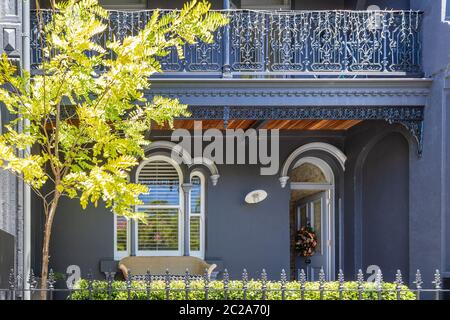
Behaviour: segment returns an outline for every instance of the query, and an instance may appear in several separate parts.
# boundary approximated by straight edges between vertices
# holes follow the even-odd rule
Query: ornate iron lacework
[[[391,124],[398,123],[404,126],[411,134],[415,139],[418,145],[418,154],[421,155],[423,147],[423,132],[424,108],[415,106],[344,106],[334,106],[322,107],[312,106],[308,107],[302,106],[229,106],[188,106],[192,116],[183,119],[204,120],[223,120],[226,128],[230,120],[384,120]]]
[[[421,72],[420,61],[420,13],[408,11],[304,11],[291,12],[238,11],[231,13],[231,67],[234,71],[289,72],[398,72],[417,73]]]
[[[231,10],[226,12],[230,19],[230,24],[216,32],[214,43],[208,44],[201,42],[185,46],[184,53],[185,59],[180,59],[174,49],[160,60],[163,71],[187,75],[191,72],[221,75],[222,71],[244,75],[316,76],[331,75],[421,75],[421,13],[412,11],[266,11]],[[121,39],[128,35],[135,35],[148,23],[153,11],[111,11],[106,32],[96,39],[103,46],[114,37]],[[47,10],[33,11],[31,17],[31,30],[32,66],[37,69],[43,58],[42,46],[44,41],[39,30],[37,16],[41,15],[45,24],[51,20],[51,12]]]

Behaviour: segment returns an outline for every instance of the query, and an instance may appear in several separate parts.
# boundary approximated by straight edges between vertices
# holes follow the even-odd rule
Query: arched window
[[[114,216],[114,255],[117,260],[132,254],[132,246],[136,255],[155,256],[159,255],[172,256],[182,255],[184,246],[184,217],[183,213],[185,200],[181,185],[183,180],[181,169],[171,158],[160,155],[156,155],[141,163],[136,172],[136,182],[147,186],[149,191],[138,196],[143,204],[136,206],[136,211],[144,214],[145,221],[132,221],[120,216]],[[192,188],[189,194],[189,209],[187,213],[189,217],[189,254],[203,259],[205,250],[205,178],[201,172],[195,171],[190,176]],[[135,232],[131,240],[130,233],[132,226]]]
[[[205,221],[204,189],[204,177],[201,173],[195,172],[191,175],[191,183],[193,186],[190,193],[190,210],[189,214],[190,228],[190,253],[192,256],[196,256],[203,259],[204,255]]]
[[[140,195],[139,199],[144,203],[136,207],[137,212],[144,213],[146,223],[139,221],[136,222],[136,255],[182,255],[182,219],[180,214],[182,206],[182,194],[180,185],[182,180],[182,174],[180,168],[168,158],[160,156],[154,156],[140,165],[137,171],[136,177],[136,181],[141,184],[148,186],[148,192]]]

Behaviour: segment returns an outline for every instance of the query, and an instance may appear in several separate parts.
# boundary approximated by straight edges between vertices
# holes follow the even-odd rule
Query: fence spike
[[[114,277],[112,272],[108,272],[106,273],[107,285],[107,289],[108,299],[110,299],[112,294],[112,285]]]
[[[15,292],[16,288],[17,280],[15,273],[14,268],[11,268],[9,274],[8,278],[8,282],[10,293],[9,299],[11,300],[15,300]]]
[[[31,290],[36,288],[37,284],[37,282],[34,272],[33,268],[32,270],[31,268],[29,277],[28,281]]]
[[[128,270],[128,274],[126,278],[127,297],[128,300],[132,299],[131,298],[132,279],[132,273],[130,269]]]
[[[227,269],[225,267],[223,274],[223,279],[224,295],[224,299],[227,300],[228,300],[228,296],[229,282],[229,274]]]
[[[326,281],[325,273],[323,267],[321,267],[318,277],[319,277],[319,286],[320,300],[323,300],[324,296],[324,289],[325,279]]]
[[[360,283],[364,282],[364,275],[361,268],[360,270],[359,268],[357,275],[357,282],[361,282]]]
[[[14,291],[16,287],[16,278],[14,270],[14,268],[11,268],[9,273],[8,282],[10,290]]]
[[[397,295],[396,296],[397,300],[400,300],[401,297],[400,296],[402,289],[403,284],[403,280],[401,272],[402,271],[398,269],[396,273],[395,279],[396,289]]]
[[[286,269],[282,269],[280,278],[281,288],[281,299],[284,300],[285,300],[286,284],[287,280],[287,276],[285,270]]]
[[[398,269],[395,276],[395,283],[398,287],[399,286],[403,285],[403,279],[402,277],[401,270]]]
[[[339,288],[338,286],[339,295],[339,299],[341,300],[343,299],[344,283],[344,274],[342,269],[339,269],[338,276]]]
[[[91,271],[92,270],[89,270],[87,275],[88,289],[88,299],[91,300],[92,300],[93,286],[93,277]]]
[[[267,274],[265,269],[262,269],[261,275],[262,293],[262,300],[266,300],[267,282],[268,279]]]
[[[434,275],[434,280],[432,281],[433,285],[434,283],[435,289],[441,289],[441,277],[440,272],[437,268]]]
[[[242,281],[245,283],[249,282],[248,281],[248,274],[246,269],[244,267],[242,275]]]
[[[415,277],[415,281],[413,282],[418,290],[422,289],[423,280],[422,277],[421,273],[419,269],[417,269]]]
[[[357,275],[358,294],[358,298],[359,300],[363,300],[363,295],[362,295],[364,288],[363,284],[364,280],[364,276],[362,271],[363,270],[359,269]]]
[[[339,269],[338,276],[338,281],[340,286],[342,285],[343,287],[344,281],[344,274],[342,269]]]
[[[166,300],[169,300],[170,296],[170,274],[168,269],[166,269],[165,276],[165,286]]]
[[[204,275],[204,286],[205,296],[205,300],[208,300],[209,296],[209,291],[210,275],[207,268],[205,268]]]
[[[416,299],[419,300],[420,300],[421,296],[421,292],[423,283],[423,281],[421,273],[419,269],[417,269],[415,277],[415,281],[413,283],[415,284],[416,288]]]
[[[377,293],[378,295],[378,300],[382,300],[383,281],[383,277],[381,269],[378,269],[376,276],[376,281],[375,279]]]
[[[281,283],[285,283],[284,284],[287,282],[287,275],[285,271],[285,269],[282,269],[280,277]]]
[[[375,281],[377,288],[381,290],[382,289],[383,281],[383,277],[381,269],[378,269],[376,275]]]
[[[304,300],[305,291],[306,281],[307,279],[306,274],[303,268],[299,271],[298,280],[300,283],[300,288],[301,300]]]
[[[322,284],[326,281],[326,276],[323,268],[322,266],[319,272],[319,283],[323,283]]]
[[[49,290],[53,290],[54,288],[54,284],[56,283],[55,276],[54,272],[52,268],[50,268],[47,281],[48,288]]]
[[[152,276],[149,269],[147,269],[145,277],[146,289],[147,298],[149,301],[150,297],[151,289],[152,280]]]
[[[442,282],[440,272],[437,268],[434,275],[434,280],[432,283],[434,284],[435,288],[435,294],[436,294],[435,298],[436,300],[440,300],[440,294],[441,286]]]
[[[246,269],[244,267],[242,276],[243,290],[243,300],[245,300],[247,299],[247,295],[248,279],[248,274]]]
[[[304,285],[305,284],[307,280],[306,278],[306,274],[304,270],[305,269],[301,269],[299,272],[299,274],[298,279],[300,283]]]
[[[190,278],[190,274],[188,268],[186,268],[185,275],[184,275],[185,293],[185,299],[188,300],[189,300],[190,284],[191,279]]]

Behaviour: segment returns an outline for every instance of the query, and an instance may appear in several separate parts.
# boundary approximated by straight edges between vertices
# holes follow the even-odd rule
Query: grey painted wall
[[[393,280],[397,269],[407,276],[409,272],[409,170],[408,143],[400,133],[392,133],[381,139],[370,151],[363,166],[362,183],[363,210],[362,221],[362,266],[363,270],[372,265],[378,265],[382,270],[386,280]]]
[[[55,272],[65,272],[68,265],[79,265],[84,277],[91,271],[97,278],[101,277],[100,271],[100,261],[103,259],[111,259],[113,256],[113,215],[101,205],[97,208],[90,206],[84,211],[77,202],[69,199],[64,199],[61,203],[60,209],[55,218],[51,246],[51,264]]]
[[[346,238],[344,245],[344,251],[345,273],[354,274],[361,268],[364,272],[368,266],[373,264],[381,267],[384,273],[385,278],[392,280],[396,269],[402,269],[406,276],[409,269],[409,246],[408,242],[409,224],[408,204],[410,197],[408,190],[410,177],[413,173],[408,169],[410,159],[418,159],[415,149],[415,143],[410,137],[409,133],[400,125],[389,125],[383,122],[369,122],[350,129],[345,144],[345,153],[347,157],[345,176],[345,204],[344,225]],[[387,245],[386,233],[395,228],[395,233],[388,237],[394,241],[393,250],[381,252],[382,247]],[[398,237],[404,237],[399,242]],[[403,251],[398,254],[394,251]]]
[[[244,266],[249,272],[254,277],[265,267],[270,277],[277,278],[282,268],[289,270],[290,249],[289,242],[289,189],[280,187],[278,176],[259,176],[259,165],[218,165],[221,176],[216,187],[208,182],[206,201],[207,210],[206,225],[207,240],[206,245],[206,260],[220,260],[234,278],[240,275]],[[96,208],[90,207],[84,212],[74,200],[65,200],[61,205],[55,220],[51,245],[51,267],[62,273],[70,263],[80,265],[84,275],[90,268],[97,277],[101,277],[99,270],[100,259],[113,259],[113,215],[103,207]],[[289,135],[282,138],[280,149],[281,162],[300,145],[314,141],[323,141],[336,145],[339,149],[343,147],[343,135],[339,133],[315,133],[300,132],[296,135]],[[244,203],[245,194],[259,187],[267,191],[270,196],[262,203],[253,207]],[[35,267],[39,270],[39,257],[35,262]],[[40,231],[36,231],[36,237],[40,239]]]
[[[423,64],[425,75],[433,79],[433,87],[425,111],[426,124],[424,130],[425,146],[423,158],[415,161],[411,158],[410,169],[412,173],[410,184],[411,195],[410,199],[411,229],[410,237],[411,241],[411,272],[421,265],[428,265],[426,272],[431,272],[438,267],[442,270],[450,277],[450,254],[449,250],[450,236],[450,198],[449,194],[450,186],[450,173],[448,169],[450,144],[449,121],[448,108],[450,108],[449,98],[450,78],[449,68],[450,60],[450,27],[448,23],[442,20],[442,4],[446,1],[422,0],[411,0],[411,9],[424,11],[423,32]],[[423,243],[427,243],[427,250],[423,250]]]
[[[271,278],[278,278],[281,269],[289,270],[290,248],[289,243],[289,189],[280,187],[278,176],[260,176],[258,165],[218,165],[221,176],[216,187],[208,183],[206,201],[207,210],[206,225],[206,260],[218,260],[229,270],[232,277],[239,277],[244,267],[248,270],[251,276],[257,276],[262,268],[266,268]],[[55,220],[51,249],[52,255],[51,266],[62,273],[69,264],[79,264],[84,275],[91,269],[97,277],[101,277],[99,270],[100,259],[113,259],[113,215],[102,207],[96,209],[90,206],[84,213],[76,202],[68,200],[62,204]],[[408,156],[408,147],[396,140],[394,135],[394,139],[387,139],[375,148],[364,163],[365,173],[376,174],[367,180],[364,202],[365,227],[375,224],[376,228],[364,233],[367,238],[385,237],[385,231],[394,226],[407,224],[408,214],[405,204],[405,196],[408,192],[408,163],[403,167]],[[386,131],[389,126],[381,122],[377,123],[359,125],[346,140],[341,133],[315,133],[297,132],[293,134],[283,134],[280,146],[280,164],[296,148],[306,143],[316,141],[328,142],[350,153],[349,169],[345,174],[345,185],[343,173],[339,174],[337,164],[319,154],[309,154],[320,157],[329,162],[337,173],[336,220],[336,244],[343,247],[336,250],[336,268],[344,268],[350,278],[355,270],[355,222],[351,204],[352,198],[344,196],[344,190],[351,195],[354,191],[354,176],[350,175],[352,164],[352,154],[355,160],[362,148],[377,133]],[[390,270],[408,265],[408,253],[403,250],[407,244],[403,243],[397,250],[402,250],[403,254],[391,254],[381,255],[372,247],[373,243],[366,241],[361,250],[364,255],[364,264],[373,262]],[[264,202],[253,206],[245,204],[243,199],[246,193],[255,189],[264,189],[270,194]],[[392,156],[381,164],[372,154],[377,155],[378,147]],[[395,228],[400,236],[407,240],[408,229]],[[377,215],[379,211],[389,211],[389,219],[382,219]],[[389,203],[379,201],[389,194],[394,200]],[[380,175],[380,169],[389,167],[387,175]],[[400,182],[391,188],[393,180]]]

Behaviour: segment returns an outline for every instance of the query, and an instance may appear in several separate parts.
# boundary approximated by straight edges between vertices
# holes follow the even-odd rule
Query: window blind
[[[138,183],[147,185],[149,191],[140,195],[139,199],[144,202],[144,205],[172,205],[179,206],[179,176],[177,171],[170,163],[163,161],[153,161],[146,164],[141,170],[138,177]]]
[[[143,251],[177,251],[179,248],[179,210],[170,208],[158,208],[156,209],[140,209],[139,212],[145,212],[146,224],[139,220],[138,225],[138,250]]]
[[[200,231],[202,226],[201,225],[201,220],[202,200],[201,187],[201,179],[197,176],[193,176],[191,179],[191,183],[193,186],[190,193],[190,251],[201,251],[201,235]]]
[[[127,232],[127,228],[128,222],[126,218],[122,216],[116,216],[116,250],[119,251],[127,251],[128,249]]]
[[[137,211],[145,213],[146,224],[139,220],[137,224],[138,248],[139,251],[179,251],[179,234],[180,212],[179,208],[180,196],[180,184],[178,172],[171,164],[165,161],[151,161],[144,166],[139,173],[138,178],[138,183],[148,186],[148,192],[140,195],[139,198],[143,201],[143,205],[138,206]]]

